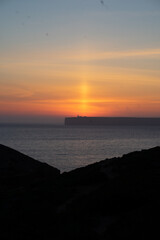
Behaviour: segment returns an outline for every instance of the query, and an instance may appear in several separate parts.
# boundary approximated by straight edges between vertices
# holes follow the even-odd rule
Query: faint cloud
[[[132,58],[130,57],[139,58],[159,58],[160,56],[160,49],[147,49],[145,50],[138,50],[128,51],[110,52],[98,52],[90,53],[82,55],[76,56],[71,56],[71,60],[73,58],[75,61],[77,57],[77,60],[84,61],[89,61],[102,60],[111,59],[115,59]]]

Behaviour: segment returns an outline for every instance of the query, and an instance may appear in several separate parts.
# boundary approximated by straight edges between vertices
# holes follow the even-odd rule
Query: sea
[[[83,126],[79,127],[75,127],[59,125],[53,125],[19,124],[0,124],[0,143],[15,149],[35,159],[48,164],[57,168],[62,172],[67,172],[77,168],[85,166],[108,158],[119,157],[130,152],[144,149],[148,149],[156,146],[160,146],[160,126],[109,126],[87,127]]]

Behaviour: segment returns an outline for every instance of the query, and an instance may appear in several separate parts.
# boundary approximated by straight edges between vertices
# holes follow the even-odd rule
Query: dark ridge
[[[0,212],[1,228],[0,235],[0,239],[32,240],[71,239],[83,239],[102,240],[107,239],[111,240],[116,239],[142,239],[159,239],[160,192],[160,147],[129,153],[120,158],[107,159],[97,163],[62,174],[56,169],[44,163],[39,162],[25,155],[7,147],[0,145]]]
[[[35,172],[41,172],[45,177],[45,174],[50,175],[56,175],[60,173],[60,171],[59,170],[48,165],[48,164],[37,161],[30,157],[8,147],[0,144],[0,176],[3,177],[11,177],[28,175],[35,174]]]

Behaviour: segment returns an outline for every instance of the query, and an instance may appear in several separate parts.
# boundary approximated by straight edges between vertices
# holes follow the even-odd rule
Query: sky
[[[160,117],[160,26],[160,0],[64,0],[0,0],[0,116],[0,122],[29,122],[62,123],[65,117],[81,115],[79,116],[132,117]]]

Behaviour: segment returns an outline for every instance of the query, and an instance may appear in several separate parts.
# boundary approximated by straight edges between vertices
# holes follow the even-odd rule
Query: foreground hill
[[[44,163],[41,163],[25,155],[7,147],[0,145],[0,216],[1,223],[0,239],[35,239],[44,240],[53,239],[116,239],[120,238],[125,239],[147,239],[145,238],[155,239],[159,239],[160,193],[160,147],[156,147],[148,150],[144,150],[127,154],[120,158],[107,159],[98,163],[74,170],[70,172],[61,174],[59,170]]]

